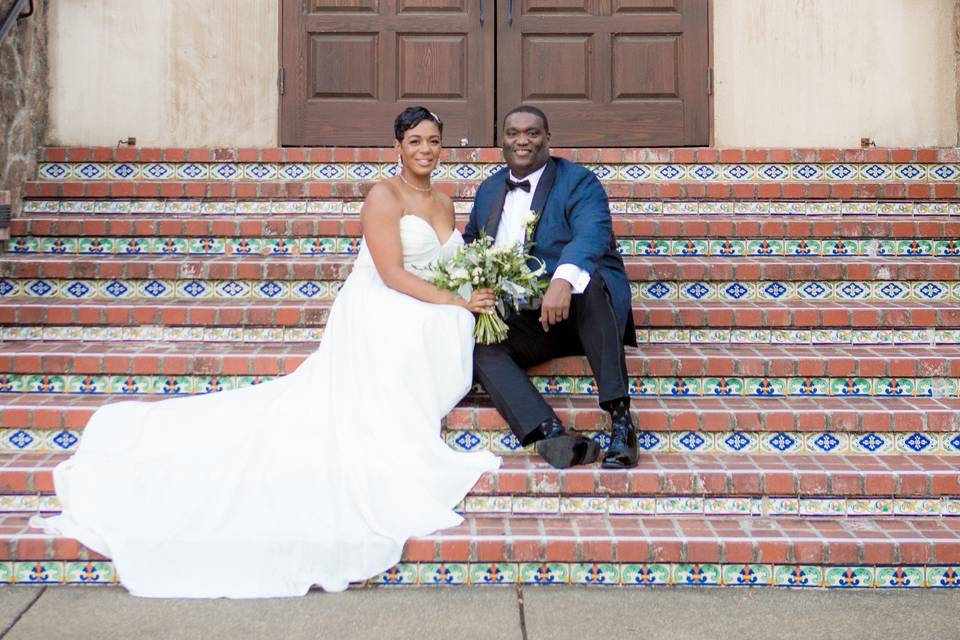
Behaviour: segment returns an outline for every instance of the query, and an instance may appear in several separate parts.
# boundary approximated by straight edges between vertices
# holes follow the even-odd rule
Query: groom
[[[615,241],[606,193],[595,176],[584,167],[549,155],[550,132],[546,115],[535,107],[523,105],[511,110],[503,121],[502,152],[508,167],[481,183],[464,235],[467,242],[475,240],[482,230],[500,245],[523,244],[531,211],[539,216],[530,237],[534,244],[532,254],[544,262],[551,281],[538,309],[525,309],[506,318],[510,330],[504,343],[474,347],[474,375],[481,382],[523,446],[536,443],[538,453],[556,469],[595,462],[600,451],[593,440],[566,431],[558,417],[530,381],[525,369],[554,358],[572,355],[586,355],[597,383],[600,406],[611,415],[611,442],[602,463],[605,468],[629,468],[637,465],[637,438],[630,414],[624,344],[636,345],[629,283]]]

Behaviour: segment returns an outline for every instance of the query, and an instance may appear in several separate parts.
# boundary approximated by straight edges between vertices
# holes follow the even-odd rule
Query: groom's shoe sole
[[[602,460],[601,467],[605,469],[623,470],[632,468],[638,465],[638,460],[635,459],[631,461],[622,461],[616,458],[610,458]]]
[[[565,469],[576,465],[591,464],[596,461],[599,455],[599,447],[596,442],[582,436],[565,434],[538,441],[537,444],[537,453],[552,466],[558,469]]]

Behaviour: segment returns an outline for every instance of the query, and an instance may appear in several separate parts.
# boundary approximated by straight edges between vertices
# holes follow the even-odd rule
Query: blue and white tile
[[[896,164],[893,168],[893,173],[896,179],[909,182],[923,182],[927,180],[927,166],[922,164],[910,163],[904,164]]]
[[[158,162],[156,163],[147,163],[142,166],[141,171],[141,179],[149,181],[157,181],[172,180],[176,178],[177,172],[177,165],[169,163]]]
[[[865,454],[884,454],[889,453],[895,450],[894,438],[890,434],[874,433],[868,433],[864,434],[851,434],[851,441],[849,449],[851,452]]]
[[[791,170],[789,165],[783,164],[764,164],[762,165],[757,165],[757,179],[761,181],[766,181],[779,182],[790,179],[791,175]]]

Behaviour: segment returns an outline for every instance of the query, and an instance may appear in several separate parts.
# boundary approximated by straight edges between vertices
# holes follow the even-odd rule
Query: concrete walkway
[[[958,638],[956,615],[960,608],[960,591],[796,591],[771,588],[749,589],[721,588],[568,588],[523,588],[522,593],[513,587],[414,588],[352,590],[338,595],[314,592],[300,599],[257,601],[146,600],[130,597],[122,588],[16,587],[0,589],[0,640],[77,639],[207,640],[217,638],[311,639],[459,639],[572,640],[641,638],[655,640],[726,638],[745,640],[840,638],[847,640],[886,638]]]

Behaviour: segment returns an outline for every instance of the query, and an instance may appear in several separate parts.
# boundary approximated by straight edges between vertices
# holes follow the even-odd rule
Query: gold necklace
[[[432,191],[432,185],[425,188],[419,187],[412,184],[405,179],[401,171],[398,176],[404,184],[413,189],[417,191],[424,192],[428,192]]]

